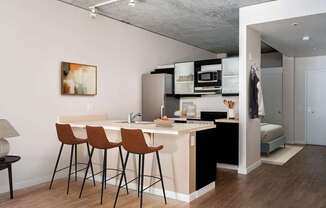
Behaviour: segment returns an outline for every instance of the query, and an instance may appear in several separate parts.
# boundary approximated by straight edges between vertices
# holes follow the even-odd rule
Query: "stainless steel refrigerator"
[[[174,117],[174,112],[179,109],[179,98],[174,96],[173,85],[174,80],[172,74],[143,74],[142,79],[142,121],[152,121],[156,119],[161,117],[161,115],[165,115],[169,117]]]

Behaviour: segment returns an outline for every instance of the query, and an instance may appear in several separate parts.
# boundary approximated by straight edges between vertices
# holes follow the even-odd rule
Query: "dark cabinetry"
[[[217,172],[216,164],[219,163],[235,165],[238,165],[239,161],[239,136],[238,138],[239,130],[239,123],[235,121],[231,121],[227,120],[226,122],[216,122],[214,120],[219,119],[226,118],[226,112],[201,112],[201,120],[205,121],[215,122],[216,125],[216,128],[208,130],[200,131],[196,132],[196,191],[208,185],[216,180]]]
[[[217,123],[216,124],[216,140],[217,138],[216,146],[217,162],[220,163],[227,164],[238,165],[239,161],[239,124],[237,123],[227,123],[219,122]]]
[[[209,129],[211,130],[200,131],[196,132],[196,191],[215,181],[216,179],[216,148],[215,129]]]

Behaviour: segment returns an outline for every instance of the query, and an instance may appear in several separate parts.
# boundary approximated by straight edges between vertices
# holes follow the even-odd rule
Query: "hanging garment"
[[[259,70],[254,66],[252,66],[250,71],[249,90],[249,114],[251,119],[260,118],[258,117],[263,116],[265,115],[264,106],[262,89],[261,82],[261,78]]]
[[[257,85],[259,81],[259,80],[253,68],[250,70],[249,89],[249,114],[251,119],[259,118],[258,117],[258,90]]]
[[[257,85],[258,93],[258,116],[261,117],[265,116],[264,102],[263,95],[261,77],[261,70],[257,69],[255,71],[259,81],[258,81]]]

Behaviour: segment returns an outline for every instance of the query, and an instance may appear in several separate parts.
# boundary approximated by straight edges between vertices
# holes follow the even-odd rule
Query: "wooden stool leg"
[[[70,182],[71,174],[72,165],[73,155],[74,149],[74,145],[71,145],[71,150],[70,161],[69,170],[68,181],[67,192],[67,196],[69,193]]]
[[[159,170],[161,181],[162,188],[164,197],[165,204],[167,204],[166,196],[165,191],[163,179],[162,173],[160,160],[159,156],[159,152],[157,150],[156,153],[157,159]]]
[[[85,173],[85,174],[82,185],[81,190],[79,196],[80,199],[81,197],[85,183],[87,176],[88,170],[91,164],[93,152],[94,152],[94,147],[93,147],[90,153],[89,160],[88,165],[87,163],[87,167]],[[94,177],[94,173],[93,176],[93,178],[95,181]]]
[[[125,171],[126,169],[129,156],[129,152],[127,152],[127,153],[123,169],[123,174],[121,176],[119,184],[117,193],[116,194],[114,205],[114,208],[116,207],[116,205],[119,194],[120,191],[123,178],[123,175],[125,175]]]
[[[53,182],[57,169],[61,155],[64,144],[62,142],[59,152],[55,166],[53,174],[50,185],[49,189],[51,189],[53,184]]]
[[[141,183],[140,198],[140,208],[142,208],[143,202],[143,191],[144,175],[144,160],[145,156],[143,153],[142,157],[142,161],[141,164],[142,162],[141,167],[142,165],[141,174]]]

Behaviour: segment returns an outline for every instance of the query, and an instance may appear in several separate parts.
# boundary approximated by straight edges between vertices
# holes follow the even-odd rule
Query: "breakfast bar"
[[[195,124],[173,123],[172,127],[158,127],[152,122],[137,122],[129,124],[127,121],[97,120],[99,121],[84,121],[70,122],[76,136],[86,139],[86,125],[95,126],[103,126],[110,141],[117,142],[121,142],[121,137],[120,132],[121,128],[141,129],[145,135],[146,141],[149,146],[154,146],[163,145],[164,147],[160,154],[163,175],[167,197],[182,201],[189,202],[211,189],[215,188],[215,180],[204,186],[199,189],[196,184],[199,178],[195,175],[201,170],[196,170],[196,163],[198,162],[196,156],[196,148],[198,148],[196,144],[197,139],[214,140],[214,138],[207,136],[207,138],[199,138],[196,136],[200,131],[202,133],[215,128],[215,124]],[[145,159],[145,174],[148,175],[158,176],[159,174],[157,161],[154,154],[149,154]],[[136,177],[137,173],[138,155],[130,155],[128,164],[126,168],[127,177],[129,180]],[[118,151],[113,150],[108,152],[108,167],[122,169],[119,159],[119,155]],[[94,169],[100,170],[103,158],[103,152],[99,151],[94,153],[93,158]],[[162,193],[160,185],[156,185],[146,191],[153,194],[161,195]],[[87,149],[80,149],[78,154],[87,158]],[[130,183],[129,189],[136,189],[138,185]],[[109,181],[113,185],[117,185],[119,180]],[[150,179],[144,180],[145,186],[151,183]],[[109,173],[108,177],[115,175],[115,172]]]

